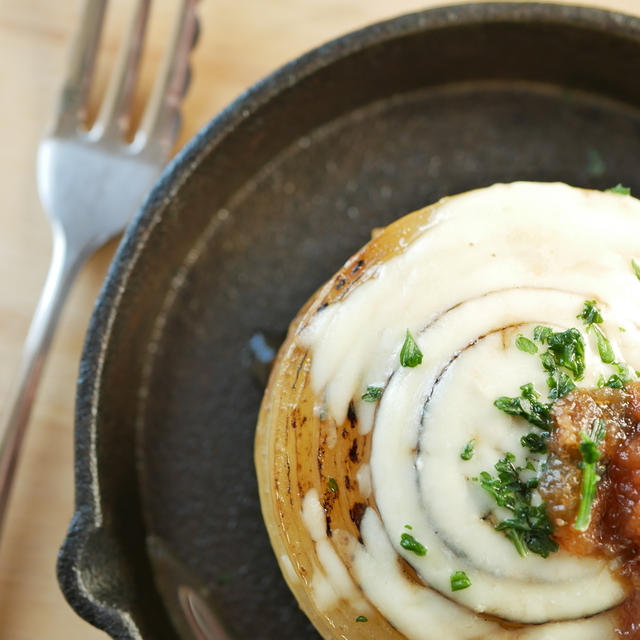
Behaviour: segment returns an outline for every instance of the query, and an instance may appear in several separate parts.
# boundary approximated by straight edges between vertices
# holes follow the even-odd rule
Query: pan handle
[[[152,582],[148,560],[144,549],[137,549],[135,545],[122,546],[122,536],[118,536],[106,526],[95,527],[88,509],[82,509],[74,514],[66,537],[60,549],[57,564],[57,576],[62,591],[70,606],[86,621],[120,640],[177,640],[179,636],[167,616],[158,594],[149,586]]]

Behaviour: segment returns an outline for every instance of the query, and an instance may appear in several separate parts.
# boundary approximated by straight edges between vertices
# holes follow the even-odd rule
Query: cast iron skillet
[[[256,366],[270,355],[259,341],[277,339],[309,295],[367,240],[371,229],[446,195],[506,180],[560,180],[583,187],[605,188],[620,182],[640,193],[640,20],[599,10],[539,4],[467,4],[399,17],[338,39],[300,58],[257,85],[206,126],[168,168],[125,237],[112,266],[91,323],[81,365],[76,418],[76,475],[77,509],[59,558],[59,579],[66,597],[79,614],[116,638],[318,638],[299,610],[280,576],[261,521],[252,458],[254,425],[262,391]]]

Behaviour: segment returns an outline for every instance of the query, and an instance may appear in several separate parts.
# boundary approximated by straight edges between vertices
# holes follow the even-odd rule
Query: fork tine
[[[136,84],[149,10],[150,0],[137,0],[129,30],[120,48],[116,65],[111,77],[108,88],[92,133],[98,137],[121,139],[126,134],[129,124],[130,108]]]
[[[86,114],[86,109],[91,82],[107,0],[86,0],[80,25],[77,31],[73,42],[66,76],[64,80],[55,114],[52,130],[54,134],[74,131],[83,124]]]
[[[164,160],[168,157],[174,142],[180,122],[180,114],[179,110],[181,99],[187,87],[189,76],[189,55],[197,37],[198,25],[195,7],[197,0],[182,0],[179,17],[176,22],[170,45],[164,56],[161,70],[153,88],[139,128],[136,134],[133,145],[151,158]]]

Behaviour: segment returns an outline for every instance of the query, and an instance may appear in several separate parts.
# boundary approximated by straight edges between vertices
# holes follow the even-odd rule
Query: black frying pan
[[[66,596],[80,615],[117,638],[317,638],[281,579],[261,521],[252,458],[253,436],[269,345],[278,340],[305,299],[367,239],[371,229],[443,196],[504,180],[561,180],[582,187],[605,188],[620,182],[640,193],[640,21],[636,18],[576,7],[514,3],[465,5],[409,15],[354,33],[311,52],[260,83],[211,122],[172,163],[127,234],[113,264],[91,323],[82,361],[77,404],[76,447],[77,509],[59,559],[59,579]]]

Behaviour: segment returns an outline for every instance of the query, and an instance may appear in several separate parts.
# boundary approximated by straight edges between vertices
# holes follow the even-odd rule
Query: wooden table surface
[[[73,614],[59,592],[54,569],[58,549],[73,508],[73,412],[76,372],[88,318],[116,245],[115,241],[96,254],[84,268],[69,298],[51,353],[32,419],[0,550],[0,638],[66,640],[106,637]],[[20,358],[23,339],[47,270],[51,237],[36,194],[35,159],[38,142],[46,128],[66,61],[68,40],[81,10],[82,0],[0,0],[0,132],[0,191],[3,195],[0,215],[0,407],[5,407]],[[443,2],[418,0],[204,0],[200,3],[201,37],[192,57],[193,80],[183,110],[184,122],[177,148],[181,146],[220,109],[259,78],[300,53],[342,33],[380,19]],[[155,0],[137,101],[138,112],[163,46],[175,1]],[[98,67],[94,107],[103,88],[131,2],[111,0]],[[594,0],[589,4],[640,14],[640,0]]]

